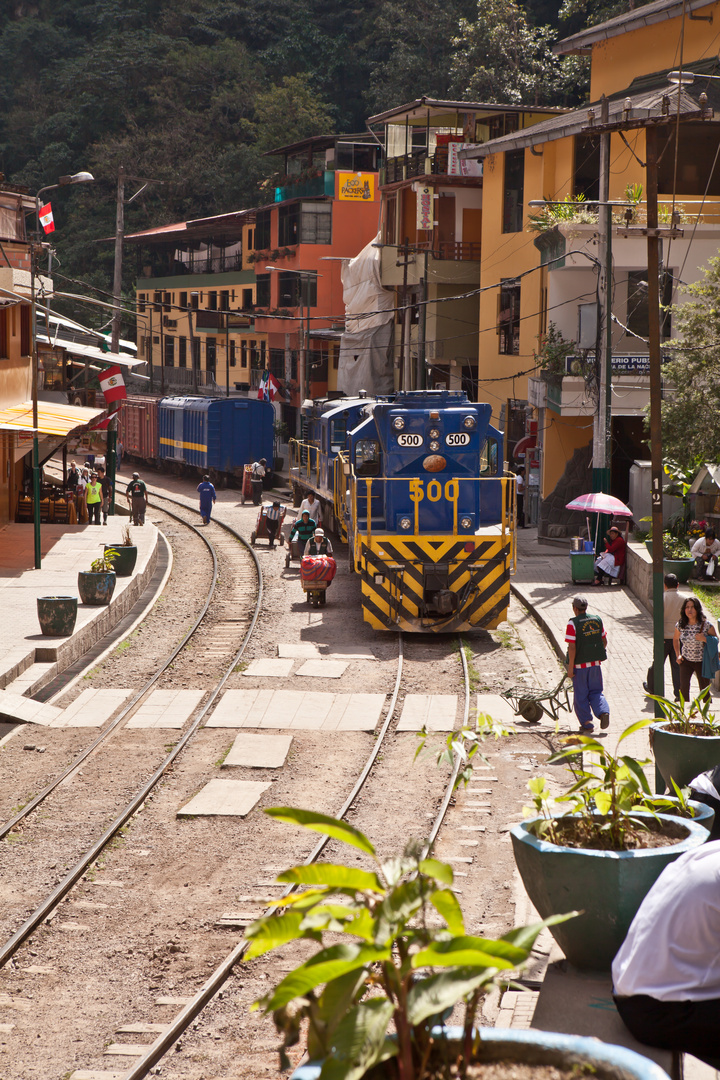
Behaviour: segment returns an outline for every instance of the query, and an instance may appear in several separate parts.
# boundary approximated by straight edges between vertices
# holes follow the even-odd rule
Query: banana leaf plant
[[[314,941],[319,948],[311,958],[302,962],[252,1006],[271,1014],[283,1040],[280,1050],[280,1069],[289,1068],[286,1049],[299,1041],[301,1021],[308,1019],[307,1052],[312,1060],[324,1059],[320,1080],[358,1080],[372,1067],[394,1057],[399,1080],[422,1080],[438,1053],[449,1055],[462,1076],[480,1037],[473,1024],[483,994],[497,983],[508,985],[526,963],[536,937],[545,926],[572,917],[568,914],[514,930],[496,940],[468,934],[453,884],[452,867],[425,854],[421,844],[413,841],[400,856],[381,860],[367,836],[347,823],[321,814],[295,808],[271,808],[265,811],[274,819],[325,834],[361,852],[373,869],[338,863],[321,863],[293,866],[276,878],[295,891],[274,901],[276,910],[255,922],[245,931],[250,943],[244,957],[247,961],[298,940]],[[439,1025],[457,1003],[464,1003],[463,1039],[452,1049]]]

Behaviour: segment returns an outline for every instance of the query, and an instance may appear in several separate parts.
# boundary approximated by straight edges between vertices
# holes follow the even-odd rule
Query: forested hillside
[[[114,231],[116,169],[121,163],[129,173],[157,180],[127,211],[127,231],[257,204],[259,183],[277,164],[263,154],[278,145],[320,132],[364,130],[366,116],[423,94],[464,99],[570,105],[584,100],[587,74],[585,60],[554,58],[549,47],[555,38],[615,11],[596,0],[567,0],[562,16],[550,0],[529,0],[523,8],[508,0],[349,0],[51,0],[0,0],[0,169],[9,181],[26,184],[33,192],[64,174],[88,168],[99,182],[53,194],[60,272],[108,290],[111,279],[111,246],[96,242]]]

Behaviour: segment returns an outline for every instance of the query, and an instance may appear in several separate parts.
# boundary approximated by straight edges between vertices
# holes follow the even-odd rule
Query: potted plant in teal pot
[[[618,753],[621,742],[652,722],[648,719],[630,725],[621,735],[614,756],[605,745],[589,736],[577,736],[572,745],[550,757],[549,764],[564,761],[571,765],[575,781],[568,792],[554,800],[568,809],[564,813],[551,810],[551,793],[544,777],[531,780],[529,786],[534,802],[532,818],[511,829],[514,857],[528,895],[543,919],[572,907],[582,911],[572,923],[553,925],[550,930],[570,962],[578,968],[607,971],[645,895],[666,866],[684,852],[707,841],[708,830],[694,820],[665,815],[645,808],[652,797],[643,767],[651,763]]]
[[[78,589],[82,603],[87,605],[100,606],[109,604],[113,594],[116,582],[116,575],[113,567],[115,555],[115,549],[105,549],[102,555],[93,561],[89,571],[82,571],[78,573]]]
[[[720,763],[720,722],[710,712],[710,688],[706,687],[689,705],[682,700],[678,704],[663,697],[651,695],[652,700],[657,701],[665,719],[650,724],[650,742],[655,760],[656,770],[669,788],[673,781],[679,788],[688,785],[696,776]]]
[[[113,552],[113,569],[118,577],[131,576],[136,565],[138,550],[132,539],[129,525],[124,525],[122,540],[118,545],[105,545],[105,552]]]
[[[280,1068],[288,1068],[287,1048],[298,1043],[305,1032],[309,1063],[296,1070],[295,1080],[359,1080],[368,1073],[375,1080],[431,1080],[453,1076],[465,1077],[472,1062],[538,1063],[588,1069],[596,1077],[666,1080],[666,1074],[655,1064],[633,1052],[601,1044],[597,1040],[545,1032],[478,1028],[474,1022],[482,996],[496,984],[506,985],[521,969],[542,926],[573,917],[569,914],[527,927],[516,928],[496,941],[468,933],[453,885],[452,867],[426,856],[420,845],[411,843],[402,855],[381,861],[367,836],[345,823],[321,814],[289,808],[273,808],[266,812],[276,819],[326,834],[360,851],[369,868],[333,863],[294,866],[277,877],[290,888],[274,905],[280,911],[265,916],[248,928],[247,960],[297,940],[314,941],[318,950],[289,973],[254,1005],[271,1014],[282,1037]],[[442,1022],[458,1004],[463,1013],[461,1026],[446,1028]]]

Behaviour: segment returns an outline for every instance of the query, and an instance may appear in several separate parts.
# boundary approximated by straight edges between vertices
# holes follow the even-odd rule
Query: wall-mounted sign
[[[464,160],[459,158],[458,153],[461,150],[470,148],[477,144],[452,141],[448,143],[448,164],[447,171],[449,175],[482,177],[483,173],[483,164],[482,160]]]
[[[416,189],[417,206],[416,211],[416,229],[424,231],[432,231],[434,222],[434,188],[423,185],[419,185]]]
[[[650,375],[650,359],[649,354],[612,354],[612,373],[619,374],[630,373],[644,375]],[[566,358],[566,370],[568,374],[577,375],[582,375],[589,365],[594,364],[594,353],[588,353],[585,357],[574,355]],[[668,354],[661,354],[661,363],[667,363],[672,357]]]
[[[375,173],[362,173],[338,172],[338,199],[346,201],[374,201],[375,195]]]

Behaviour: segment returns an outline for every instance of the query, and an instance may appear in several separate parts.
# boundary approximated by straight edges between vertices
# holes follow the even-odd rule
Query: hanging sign
[[[432,231],[434,222],[434,190],[431,186],[417,186],[416,193],[417,204],[416,215],[416,229],[424,231]]]
[[[375,173],[360,173],[338,172],[338,199],[346,201],[374,201],[375,195]]]

